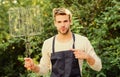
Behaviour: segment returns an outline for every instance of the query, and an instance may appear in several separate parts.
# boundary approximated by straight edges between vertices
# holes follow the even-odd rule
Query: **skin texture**
[[[62,43],[65,42],[63,43],[67,42],[72,39],[72,33],[70,29],[71,20],[70,19],[68,15],[56,15],[55,18],[54,23],[56,28],[58,32],[58,34],[56,36],[56,40]],[[83,60],[83,59],[87,61],[90,65],[94,65],[95,61],[94,58],[89,55],[83,51],[81,50],[75,49],[71,49],[73,52],[75,56],[75,58]],[[37,73],[38,72],[40,71],[39,66],[38,66],[35,64],[34,63],[32,59],[30,58],[26,58],[24,59],[25,61],[25,65],[23,66],[29,70],[31,70]]]
[[[71,21],[69,20],[69,16],[67,15],[57,15],[55,21],[54,22],[56,27],[58,31],[58,34],[65,35],[69,33],[70,31],[70,25]]]

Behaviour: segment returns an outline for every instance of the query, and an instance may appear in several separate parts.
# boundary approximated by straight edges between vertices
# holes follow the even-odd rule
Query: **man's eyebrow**
[[[64,22],[67,22],[69,20],[64,20]]]

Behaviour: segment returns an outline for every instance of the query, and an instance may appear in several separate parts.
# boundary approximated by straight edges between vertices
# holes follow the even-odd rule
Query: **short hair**
[[[53,11],[53,19],[55,19],[55,16],[58,15],[68,15],[70,20],[72,20],[72,14],[68,9],[64,8],[54,8]]]

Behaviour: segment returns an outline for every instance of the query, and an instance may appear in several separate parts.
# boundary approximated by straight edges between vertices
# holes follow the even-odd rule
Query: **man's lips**
[[[65,31],[65,28],[60,29],[63,31]]]

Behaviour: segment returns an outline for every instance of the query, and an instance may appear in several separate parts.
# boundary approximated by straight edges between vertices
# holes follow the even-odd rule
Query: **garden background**
[[[18,7],[16,8],[22,7],[26,8],[35,6],[39,7],[40,12],[41,16],[37,16],[42,22],[42,26],[43,30],[40,35],[34,36],[31,37],[30,44],[30,57],[33,58],[36,63],[39,63],[39,61],[41,57],[41,48],[44,40],[56,34],[57,32],[54,26],[52,16],[52,10],[53,8],[62,7],[68,8],[73,14],[73,22],[71,27],[73,32],[76,33],[80,34],[87,37],[91,42],[91,43],[95,49],[95,51],[100,58],[101,58],[103,66],[102,70],[99,72],[93,71],[84,61],[83,76],[84,77],[120,77],[120,1],[118,0],[0,0],[0,77],[36,77],[36,74],[30,71],[27,71],[24,67],[24,57],[26,57],[26,50],[25,46],[26,42],[24,37],[17,37],[15,38],[11,37],[9,28],[10,28],[9,16],[8,12],[10,8],[13,8]],[[49,77],[49,74],[45,76],[45,77]]]

